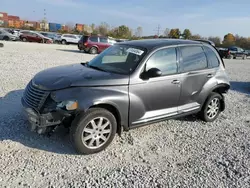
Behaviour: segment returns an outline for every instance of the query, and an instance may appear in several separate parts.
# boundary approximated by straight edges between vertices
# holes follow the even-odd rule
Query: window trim
[[[203,48],[203,45],[197,44],[185,44],[181,45],[178,45],[178,49],[180,54],[180,60],[179,64],[180,68],[180,73],[187,73],[201,71],[209,69],[209,61],[208,63],[207,58],[205,52]],[[183,62],[183,56],[181,51],[181,47],[201,47],[202,50],[206,59],[207,66],[204,68],[197,69],[189,71],[184,71],[183,68],[182,64]]]
[[[177,47],[179,46],[166,46],[168,47],[158,48],[158,49],[153,51],[149,54],[144,62],[143,68],[142,72],[145,72],[147,67],[147,64],[150,58],[156,53],[161,50],[166,50],[171,48],[175,48],[176,55],[176,59],[177,71],[176,73],[168,74],[163,74],[160,76],[156,78],[159,78],[169,76],[171,76],[176,75],[180,73],[179,58],[180,57],[179,54]]]

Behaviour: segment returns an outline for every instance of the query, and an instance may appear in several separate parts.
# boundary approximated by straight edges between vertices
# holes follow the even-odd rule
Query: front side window
[[[203,47],[197,46],[182,46],[184,47],[180,47],[180,49],[182,56],[183,62],[182,60],[181,66],[182,72],[186,72],[198,70],[204,69],[208,67],[206,57],[204,52],[202,48]]]
[[[219,60],[217,56],[214,51],[210,48],[206,46],[204,46],[204,48],[207,58],[209,64],[214,68],[214,67],[218,67],[219,65]]]
[[[105,50],[100,54],[95,57],[95,58],[88,62],[86,66],[96,69],[104,71],[109,72],[120,74],[128,75],[135,70],[138,65],[146,53],[146,49],[141,48],[128,45],[113,45]]]
[[[166,75],[176,74],[178,72],[177,59],[176,48],[166,48],[168,49],[163,49],[159,50],[152,55],[147,62],[146,67],[146,71],[147,71],[152,68],[157,68],[161,71],[163,76]]]

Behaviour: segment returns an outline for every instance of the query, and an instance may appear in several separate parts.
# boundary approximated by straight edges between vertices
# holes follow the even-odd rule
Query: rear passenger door
[[[181,58],[180,59],[180,71],[182,76],[181,81],[181,92],[178,109],[179,113],[187,112],[195,110],[200,108],[201,105],[199,101],[199,97],[202,90],[204,86],[209,79],[213,77],[213,69],[209,68],[209,65],[207,60],[206,55],[201,45],[187,45],[185,46],[180,46],[179,49]]]
[[[100,39],[99,47],[100,51],[102,51],[109,47],[108,40],[106,37],[102,37],[98,38]]]

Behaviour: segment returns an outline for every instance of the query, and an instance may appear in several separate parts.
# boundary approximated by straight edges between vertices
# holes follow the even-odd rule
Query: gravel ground
[[[250,73],[250,60],[225,60],[226,68],[231,80],[232,88],[226,97],[226,111],[221,114],[219,119],[213,123],[204,123],[192,117],[176,120],[170,120],[131,131],[123,134],[122,138],[116,137],[112,144],[104,151],[97,154],[86,156],[77,155],[69,142],[69,137],[65,129],[60,129],[50,138],[30,132],[27,128],[27,122],[22,115],[20,100],[25,86],[35,73],[47,68],[64,64],[77,63],[91,59],[92,55],[79,53],[76,46],[67,46],[11,42],[5,42],[4,48],[0,48],[0,159],[0,187],[113,187],[250,187]]]

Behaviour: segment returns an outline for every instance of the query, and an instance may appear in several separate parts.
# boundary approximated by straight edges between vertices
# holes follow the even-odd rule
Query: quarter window
[[[157,68],[161,71],[163,76],[165,75],[169,75],[177,73],[178,69],[177,62],[176,48],[169,48],[165,49],[159,50],[152,55],[149,59],[146,65],[146,69],[147,71],[152,68]]]
[[[184,47],[180,47],[180,50],[182,55],[183,61],[181,64],[181,68],[183,72],[193,71],[198,70],[204,69],[208,67],[206,57],[204,52],[202,48],[203,47],[197,46],[186,46]]]
[[[215,53],[211,48],[204,46],[205,51],[207,56],[208,63],[212,66],[210,67],[218,67],[219,65],[219,60],[216,55]]]

